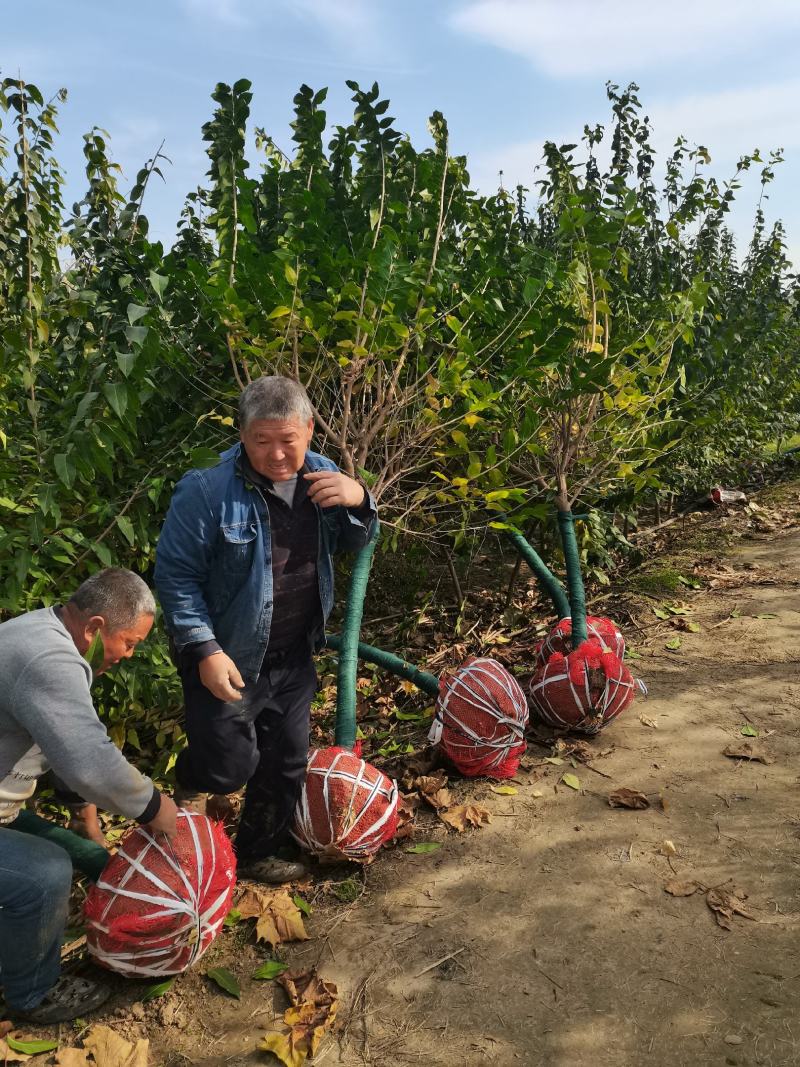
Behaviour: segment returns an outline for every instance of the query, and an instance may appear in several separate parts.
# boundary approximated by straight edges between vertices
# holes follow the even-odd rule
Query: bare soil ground
[[[552,744],[534,738],[510,796],[495,793],[488,782],[450,782],[457,799],[483,803],[493,814],[489,825],[457,835],[431,815],[422,816],[414,841],[440,842],[437,852],[409,855],[407,840],[362,872],[322,872],[306,895],[314,904],[308,941],[280,947],[293,969],[313,967],[339,987],[338,1023],[312,1062],[344,1067],[419,1064],[450,1067],[490,1064],[611,1067],[800,1064],[800,895],[798,770],[800,681],[800,485],[764,495],[766,509],[754,517],[691,521],[672,543],[673,566],[703,586],[666,595],[628,596],[617,603],[628,612],[633,669],[651,690],[591,744],[591,768],[578,760],[550,763]],[[280,988],[248,977],[267,953],[241,924],[225,933],[199,967],[226,965],[242,980],[242,1000],[228,998],[199,973],[184,976],[165,997],[130,1007],[136,988],[123,987],[104,1020],[130,1037],[149,1036],[154,1065],[212,1067],[277,1063],[257,1045],[287,1004]],[[718,924],[705,895],[713,887],[738,890],[746,916],[734,915],[727,930]],[[646,811],[611,808],[607,795],[621,785],[643,791],[652,803]],[[769,762],[725,757],[722,749],[747,743]],[[671,896],[664,887],[674,880],[701,884],[692,896]],[[357,899],[342,904],[330,890],[356,886]],[[652,610],[666,605],[688,612],[662,621]],[[565,771],[579,777],[579,792],[559,781]],[[677,629],[688,622],[700,624],[699,633]],[[509,663],[514,649],[509,645],[497,651]]]

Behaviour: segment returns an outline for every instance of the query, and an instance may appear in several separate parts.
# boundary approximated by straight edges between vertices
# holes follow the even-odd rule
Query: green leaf
[[[292,898],[294,904],[303,914],[310,916],[313,910],[310,904],[303,898],[296,893]]]
[[[652,610],[656,617],[663,620],[666,620],[670,618],[672,613],[668,610],[664,608],[659,606],[655,606]]]
[[[190,455],[190,461],[193,467],[198,468],[205,468],[212,467],[218,464],[220,460],[219,453],[205,446],[202,446],[193,450]]]
[[[759,619],[773,619],[778,617],[777,613],[765,612],[754,616]]]
[[[85,659],[95,674],[102,668],[105,657],[104,645],[102,636],[99,630],[97,630],[91,643],[83,655]]]
[[[30,514],[34,511],[32,508],[22,505],[18,505],[13,501],[6,497],[0,497],[0,506],[16,512],[20,514]]]
[[[9,1048],[14,1051],[31,1055],[37,1055],[46,1052],[53,1051],[59,1047],[59,1041],[42,1039],[25,1041],[16,1039],[10,1036],[6,1036],[5,1040]]]
[[[758,729],[748,723],[741,727],[740,731],[742,735],[750,737],[758,737],[759,733]]]
[[[116,523],[125,538],[132,547],[135,545],[135,535],[133,526],[130,520],[125,515],[119,515],[116,519]]]
[[[146,315],[149,309],[147,307],[133,303],[130,303],[127,308],[127,315],[129,323],[132,326],[140,319]]]
[[[103,385],[103,391],[111,407],[119,418],[123,418],[127,408],[128,395],[126,386],[121,383],[110,383],[108,382]]]
[[[297,282],[297,271],[289,263],[285,263],[284,268],[284,274],[287,281],[291,286],[295,286]]]
[[[232,927],[236,925],[240,922],[242,917],[240,912],[237,908],[232,908],[225,917],[223,924],[226,927]]]
[[[291,312],[291,308],[285,305],[280,305],[273,309],[268,316],[269,320],[280,318],[290,314]]]
[[[672,638],[665,642],[665,648],[671,651],[675,651],[681,648],[681,638],[676,636]]]
[[[274,960],[267,960],[255,969],[251,977],[255,980],[273,980],[288,969],[288,965],[280,961]]]
[[[701,627],[699,623],[693,621],[689,621],[686,625],[687,632],[696,633],[701,632]]]
[[[575,775],[566,772],[561,779],[562,783],[575,790],[580,790],[581,787],[579,778]]]
[[[149,280],[151,285],[155,291],[160,301],[163,301],[164,294],[169,283],[169,278],[154,271],[149,272]]]
[[[563,764],[564,760],[559,757],[545,757],[543,762],[554,765],[559,766]]]
[[[163,995],[173,986],[175,979],[174,977],[162,982],[149,986],[141,998],[141,1002],[147,1002]]]
[[[424,842],[409,847],[405,849],[405,853],[418,854],[426,854],[434,852],[441,848],[441,844],[437,842]]]
[[[227,968],[221,967],[210,968],[206,973],[207,977],[216,983],[223,990],[238,999],[241,997],[241,990],[240,985],[236,977]]]
[[[126,339],[133,345],[140,346],[144,343],[149,329],[145,326],[139,326],[129,325],[125,330]]]
[[[71,487],[75,477],[75,469],[71,461],[66,454],[59,453],[54,456],[54,467],[59,478],[67,488]]]

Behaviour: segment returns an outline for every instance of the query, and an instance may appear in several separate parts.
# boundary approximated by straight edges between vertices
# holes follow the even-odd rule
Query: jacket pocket
[[[253,564],[257,535],[257,527],[255,522],[221,526],[222,542],[222,564],[223,570],[230,574],[242,574],[249,571]]]

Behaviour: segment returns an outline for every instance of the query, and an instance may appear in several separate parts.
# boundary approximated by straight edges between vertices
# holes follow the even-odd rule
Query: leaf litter
[[[338,991],[335,984],[325,981],[314,969],[304,972],[288,972],[277,976],[277,982],[285,989],[290,1001],[290,1007],[284,1012],[283,1021],[288,1031],[271,1031],[265,1034],[260,1048],[271,1053],[287,1067],[300,1067],[316,1053],[326,1033],[335,1022],[338,1005]]]
[[[257,940],[267,942],[273,947],[282,942],[308,940],[302,914],[292,897],[286,890],[267,891],[251,886],[246,888],[237,901],[236,907],[243,919],[256,918],[255,932]]]

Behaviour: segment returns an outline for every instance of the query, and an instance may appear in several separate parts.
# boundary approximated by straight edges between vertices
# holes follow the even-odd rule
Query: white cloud
[[[653,129],[653,144],[662,161],[679,134],[685,136],[691,144],[703,144],[711,154],[713,171],[720,178],[727,178],[738,157],[758,147],[765,159],[772,148],[784,148],[789,152],[800,147],[800,123],[796,120],[800,96],[800,77],[770,84],[666,98],[644,99],[644,113],[650,117]],[[572,127],[565,126],[563,117],[559,117],[558,126],[542,131],[541,135],[470,155],[470,174],[481,191],[494,191],[498,184],[498,172],[502,169],[504,186],[509,189],[520,183],[530,187],[534,179],[533,169],[541,160],[544,140],[574,143],[579,140],[585,122],[592,124],[598,121],[610,127],[610,114],[607,108],[603,114],[581,116]],[[779,183],[783,176],[780,166],[775,173]]]
[[[452,11],[450,24],[462,32],[526,58],[545,73],[558,77],[616,77],[618,71],[633,72],[707,56],[718,57],[749,50],[755,40],[785,39],[786,34],[800,27],[800,4],[795,0],[671,0],[668,4],[659,0],[536,0],[470,0]]]

